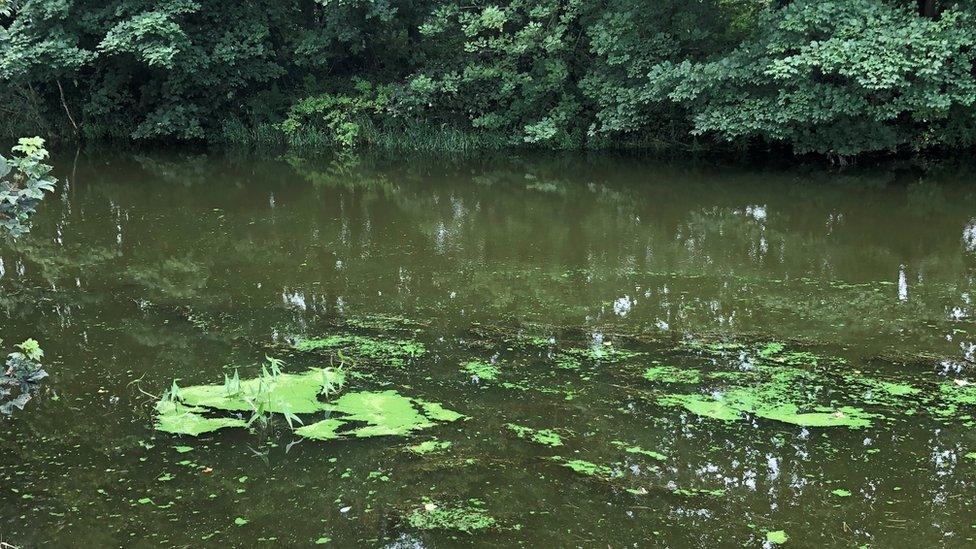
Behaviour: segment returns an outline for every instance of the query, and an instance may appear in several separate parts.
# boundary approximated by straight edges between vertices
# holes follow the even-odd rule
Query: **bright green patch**
[[[581,367],[581,363],[579,359],[566,353],[558,353],[554,359],[556,367],[560,369],[571,370],[576,370]]]
[[[414,403],[420,406],[424,413],[431,421],[452,422],[465,418],[464,415],[452,410],[444,408],[440,403],[422,400],[423,399],[413,399]]]
[[[831,493],[836,496],[841,497],[849,497],[853,494],[851,492],[845,489],[837,488],[839,489],[832,490]]]
[[[442,451],[452,446],[452,442],[448,441],[439,441],[435,439],[430,440],[418,444],[406,447],[408,450],[416,454],[423,455]]]
[[[560,435],[551,429],[534,429],[516,424],[508,423],[505,426],[520,438],[530,440],[539,444],[554,447],[563,445]]]
[[[354,357],[378,361],[385,361],[394,366],[403,366],[408,359],[417,358],[427,353],[426,348],[422,343],[411,340],[399,339],[381,339],[349,334],[331,335],[324,338],[296,339],[293,346],[296,350],[305,352],[324,351],[342,351]]]
[[[758,352],[759,356],[765,359],[772,359],[781,352],[785,349],[785,345],[781,343],[777,342],[771,342],[763,346]]]
[[[325,404],[326,409],[341,415],[298,428],[295,433],[302,436],[322,440],[328,440],[346,436],[352,436],[360,438],[375,436],[402,435],[433,426],[437,421],[452,421],[462,418],[462,414],[443,408],[440,404],[417,401],[401,395],[393,390],[379,392],[361,392],[345,394],[329,404]],[[341,432],[337,429],[353,423],[365,423],[366,425]]]
[[[331,440],[338,439],[343,436],[339,434],[338,430],[344,426],[346,422],[333,418],[323,420],[307,425],[302,426],[295,430],[295,433],[304,437],[316,440]]]
[[[694,369],[680,369],[672,366],[656,365],[646,369],[643,375],[646,379],[656,382],[680,384],[698,384],[701,380],[701,376],[699,371]]]
[[[431,502],[427,502],[421,507],[413,511],[407,518],[407,522],[411,527],[422,530],[448,530],[469,533],[490,529],[496,526],[497,521],[485,511],[482,503],[478,500],[469,500],[468,504],[449,506]]]
[[[562,462],[562,465],[572,470],[577,473],[587,476],[610,478],[618,477],[622,475],[609,467],[584,460],[579,459],[575,459],[563,461],[562,457],[556,456],[551,460]]]
[[[733,421],[741,418],[744,413],[766,419],[806,427],[834,427],[863,428],[871,425],[872,419],[880,416],[853,406],[829,407],[820,405],[810,399],[810,391],[804,390],[807,385],[818,386],[823,380],[813,372],[783,364],[760,367],[757,371],[757,378],[744,385],[731,387],[723,394],[704,395],[696,394],[672,394],[659,397],[657,403],[668,406],[680,406],[697,415],[725,421]],[[781,356],[783,349],[778,349],[775,356]]]
[[[252,411],[252,420],[262,414],[282,413],[291,427],[296,423],[302,425],[295,430],[296,434],[318,440],[330,440],[348,436],[363,437],[387,435],[399,435],[433,426],[436,422],[455,421],[464,416],[437,403],[407,398],[392,390],[381,392],[363,392],[344,394],[330,403],[319,399],[332,396],[342,388],[345,377],[342,371],[329,368],[314,369],[302,374],[281,373],[272,360],[272,372],[264,371],[259,378],[248,380],[226,379],[224,385],[208,385],[180,388],[175,385],[157,405],[157,430],[194,436],[227,427],[247,427],[251,423],[235,417],[206,417],[204,413]],[[337,416],[306,425],[298,415],[325,411],[332,412]]]
[[[674,394],[662,396],[658,399],[658,403],[665,406],[679,406],[697,415],[725,421],[734,421],[740,419],[741,415],[738,410],[728,405],[723,402],[707,396],[701,395],[685,395]]]
[[[477,361],[469,361],[463,365],[463,370],[469,374],[483,380],[495,380],[500,374],[500,369],[495,365]]]
[[[343,386],[346,377],[343,371],[331,368],[317,368],[301,374],[282,373],[275,375],[263,375],[253,379],[235,382],[229,379],[222,385],[203,385],[180,388],[177,395],[180,401],[189,406],[202,406],[218,410],[237,411],[251,411],[257,408],[270,413],[281,413],[306,414],[323,410],[323,404],[317,399],[324,389],[331,387],[334,391]]]
[[[622,441],[615,441],[610,442],[615,446],[622,448],[628,453],[642,455],[660,461],[666,461],[666,456],[658,452],[646,450],[637,445],[630,445]]]
[[[156,406],[157,415],[155,429],[164,432],[194,436],[230,427],[246,427],[247,423],[242,419],[222,417],[218,418],[208,418],[201,414],[207,410],[203,408],[186,406],[180,403],[162,399]]]
[[[772,544],[785,544],[789,538],[785,531],[781,530],[767,532],[766,537],[766,541]]]

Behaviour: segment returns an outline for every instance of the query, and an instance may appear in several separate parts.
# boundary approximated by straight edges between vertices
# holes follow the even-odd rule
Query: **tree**
[[[932,18],[921,15],[912,7],[880,0],[799,1],[765,11],[754,36],[728,54],[706,62],[665,62],[654,67],[648,75],[649,96],[672,101],[690,110],[695,134],[711,134],[728,141],[751,139],[789,144],[798,153],[815,152],[836,155],[851,155],[871,151],[918,150],[938,145],[971,146],[976,135],[972,109],[976,96],[973,68],[976,29],[971,11],[953,5]]]

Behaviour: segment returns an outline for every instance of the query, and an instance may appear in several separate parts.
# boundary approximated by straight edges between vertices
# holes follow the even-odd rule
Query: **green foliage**
[[[375,88],[368,82],[360,81],[356,83],[356,92],[352,95],[335,95],[326,93],[306,98],[297,102],[289,109],[287,118],[279,125],[290,145],[300,145],[302,139],[310,135],[323,135],[327,141],[344,151],[348,151],[362,144],[363,125],[369,124],[370,119],[382,114],[389,101],[390,88],[386,86],[379,86]]]
[[[38,390],[40,381],[48,376],[40,362],[45,354],[35,339],[28,339],[15,346],[20,350],[7,354],[4,371],[0,375],[0,414],[10,415],[14,408],[22,409]]]
[[[259,142],[305,148],[332,148],[346,152],[365,146],[420,150],[513,146],[564,148],[638,145],[687,146],[700,135],[739,145],[780,143],[797,151],[843,156],[874,151],[902,151],[969,146],[976,140],[973,7],[969,3],[933,2],[934,10],[892,0],[762,2],[758,0],[714,0],[642,3],[631,0],[477,0],[463,4],[433,0],[411,2],[300,0],[223,3],[210,0],[109,0],[40,0],[0,3],[0,132],[52,130],[71,137]]]
[[[21,138],[16,146],[12,148],[13,154],[8,159],[0,154],[0,229],[16,237],[29,232],[29,216],[35,212],[37,204],[43,199],[45,192],[53,192],[56,180],[49,175],[51,167],[41,162],[49,156],[42,138]]]
[[[649,96],[671,99],[690,110],[696,134],[714,134],[724,140],[756,138],[787,143],[798,153],[813,152],[841,155],[904,148],[920,149],[936,145],[969,145],[974,141],[972,104],[976,101],[976,85],[973,69],[976,29],[971,11],[958,5],[947,8],[936,19],[920,16],[910,4],[872,0],[814,1],[802,0],[765,11],[753,36],[728,54],[706,62],[664,62],[653,68],[649,76]]]

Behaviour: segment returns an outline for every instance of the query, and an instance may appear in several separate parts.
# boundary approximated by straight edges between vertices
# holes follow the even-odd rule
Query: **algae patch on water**
[[[446,450],[452,446],[452,442],[448,441],[440,441],[436,439],[428,440],[415,445],[408,446],[406,450],[418,455],[425,455],[433,453],[437,453]]]
[[[475,377],[481,380],[496,380],[500,373],[500,369],[496,365],[478,361],[470,361],[462,365],[462,369],[473,377]]]
[[[394,366],[402,366],[406,364],[407,360],[420,357],[426,354],[427,350],[424,344],[413,340],[405,339],[384,339],[352,334],[338,334],[320,338],[296,338],[291,346],[296,350],[303,352],[343,352],[355,358],[386,362]]]
[[[301,374],[279,373],[275,375],[266,374],[256,378],[237,382],[228,378],[223,385],[204,385],[182,388],[178,390],[179,401],[190,406],[202,406],[219,410],[236,411],[250,411],[258,407],[270,413],[282,413],[305,414],[312,413],[325,409],[323,403],[317,399],[323,391],[335,391],[345,384],[345,374],[342,370],[330,368],[317,368]]]
[[[326,440],[348,437],[366,437],[388,435],[403,435],[444,422],[456,421],[464,416],[437,403],[404,396],[393,390],[377,392],[363,391],[343,394],[331,401],[323,400],[334,396],[344,387],[345,375],[341,369],[316,368],[301,374],[282,373],[275,366],[270,373],[265,369],[260,377],[248,380],[226,379],[224,385],[203,385],[180,388],[175,385],[156,405],[157,416],[155,426],[158,431],[195,436],[227,427],[248,427],[258,418],[276,414],[284,415],[289,427],[300,424],[293,432],[306,438]],[[325,412],[329,417],[310,423],[308,415]],[[250,413],[250,419],[246,421],[241,413]]]
[[[610,442],[614,446],[621,448],[627,453],[632,454],[642,455],[658,461],[664,461],[668,458],[663,454],[653,451],[644,449],[639,446],[629,444],[623,441],[615,440]]]
[[[454,421],[463,417],[461,414],[444,408],[439,404],[408,398],[392,390],[378,392],[358,392],[345,394],[326,406],[327,410],[339,414],[339,418],[333,417],[296,429],[294,433],[309,438],[325,440],[348,436],[361,438],[374,436],[403,435],[433,426],[439,421]]]
[[[748,414],[759,418],[807,427],[834,427],[863,428],[871,425],[873,419],[881,416],[852,405],[824,405],[817,396],[823,392],[823,386],[828,385],[817,367],[829,362],[843,363],[839,359],[829,360],[805,351],[788,351],[784,344],[774,342],[752,349],[753,358],[745,372],[718,372],[709,375],[710,380],[730,382],[729,386],[713,390],[707,394],[666,394],[656,398],[659,405],[679,407],[697,415],[723,421],[736,421]],[[724,344],[717,347],[694,346],[698,350],[718,357],[730,352],[746,354],[748,347]],[[913,387],[879,383],[877,387],[890,393],[912,394]],[[652,372],[654,378],[673,376],[678,374],[659,367]]]
[[[607,479],[616,478],[623,474],[607,466],[580,459],[575,459],[565,460],[559,456],[555,456],[551,458],[553,461],[560,462],[563,466],[572,470],[575,472],[585,476],[596,477]]]
[[[232,418],[208,418],[201,414],[207,411],[203,408],[186,406],[178,402],[164,400],[157,403],[156,410],[158,414],[155,427],[158,431],[195,436],[229,427],[245,427],[247,422],[242,419]]]
[[[563,445],[562,439],[560,435],[551,429],[535,429],[511,423],[509,423],[504,426],[515,434],[518,438],[529,440],[547,446],[554,447]]]
[[[699,371],[694,369],[680,369],[672,366],[660,365],[655,365],[646,369],[643,374],[644,378],[650,381],[674,384],[698,384],[701,380],[701,376]]]
[[[421,507],[412,511],[407,518],[407,522],[411,527],[422,530],[448,530],[469,533],[491,529],[497,525],[497,521],[486,512],[483,502],[476,499],[472,499],[463,504],[452,505],[440,504],[428,501]]]
[[[853,406],[845,406],[834,408],[823,406],[813,406],[806,411],[801,411],[799,405],[788,400],[785,394],[782,399],[772,398],[767,388],[739,388],[719,396],[670,394],[660,397],[658,403],[667,406],[679,406],[696,415],[724,421],[740,420],[745,412],[761,418],[806,427],[838,427],[861,428],[870,426],[873,418],[878,416]]]

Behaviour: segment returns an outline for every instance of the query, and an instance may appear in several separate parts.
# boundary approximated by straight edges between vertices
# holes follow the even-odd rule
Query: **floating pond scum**
[[[455,421],[465,417],[434,402],[406,397],[393,390],[353,392],[335,396],[345,385],[346,373],[336,368],[314,368],[299,375],[277,371],[265,372],[257,378],[237,381],[228,379],[221,385],[201,385],[182,388],[175,386],[156,406],[156,429],[168,433],[195,436],[220,429],[248,427],[257,416],[279,414],[285,417],[290,425],[301,424],[293,433],[310,439],[329,440],[342,438],[403,435],[431,427],[438,423]],[[241,413],[247,413],[253,419],[245,420]]]

